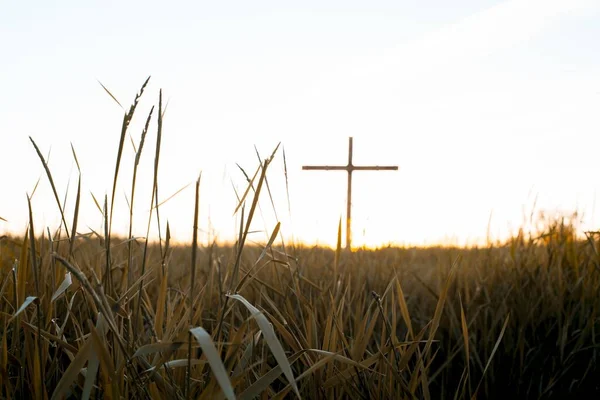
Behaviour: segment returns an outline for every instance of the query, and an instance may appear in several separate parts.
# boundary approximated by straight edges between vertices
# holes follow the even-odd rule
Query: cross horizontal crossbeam
[[[349,166],[303,166],[302,169],[305,170],[343,170],[347,171],[366,170],[398,170],[398,166],[356,166],[353,165]]]

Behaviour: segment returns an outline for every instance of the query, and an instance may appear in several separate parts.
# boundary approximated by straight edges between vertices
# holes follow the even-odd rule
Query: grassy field
[[[4,236],[0,242],[0,398],[206,398],[349,398],[353,399],[414,398],[567,398],[600,393],[598,361],[600,333],[600,260],[597,233],[579,233],[569,220],[549,220],[543,232],[519,235],[504,243],[476,249],[447,248],[358,250],[351,252],[283,245],[275,225],[269,242],[260,247],[246,243],[259,196],[267,196],[264,186],[270,159],[264,160],[239,200],[240,231],[234,246],[199,246],[195,233],[190,246],[173,246],[167,226],[160,242],[152,243],[131,236],[119,238],[111,234],[111,209],[127,130],[145,85],[124,117],[116,161],[112,196],[97,204],[106,219],[102,231],[82,234],[78,226],[78,205],[71,215],[65,215],[44,157],[32,140],[55,196],[62,223],[54,233],[38,236],[32,210],[28,232],[19,238]],[[158,101],[154,185],[156,189],[163,107]],[[137,166],[151,120],[149,115],[134,162]],[[134,208],[135,174],[131,182],[130,207]],[[193,225],[197,229],[198,183]],[[74,202],[79,205],[80,190]]]

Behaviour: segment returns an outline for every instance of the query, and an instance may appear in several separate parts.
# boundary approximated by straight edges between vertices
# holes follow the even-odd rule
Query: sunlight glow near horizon
[[[307,243],[335,245],[338,222],[345,212],[346,180],[345,172],[301,171],[301,165],[344,165],[347,160],[347,137],[354,136],[354,164],[399,165],[398,172],[355,172],[353,182],[353,243],[358,246],[484,243],[491,214],[491,238],[504,238],[521,226],[533,209],[582,213],[582,229],[598,229],[600,221],[595,210],[598,169],[595,160],[599,145],[600,77],[600,4],[593,1],[535,1],[472,1],[420,3],[375,1],[364,7],[355,2],[306,2],[292,9],[273,2],[215,4],[175,3],[167,9],[158,2],[85,6],[68,0],[55,9],[41,3],[33,10],[12,3],[0,17],[1,48],[9,61],[1,64],[0,135],[3,188],[0,205],[0,232],[23,232],[27,223],[27,195],[41,176],[33,201],[36,231],[58,227],[58,213],[49,185],[28,136],[32,136],[46,156],[50,151],[50,166],[61,197],[69,187],[66,213],[72,216],[77,177],[69,143],[74,144],[82,170],[82,200],[79,232],[101,231],[101,217],[91,197],[110,196],[122,112],[95,80],[101,80],[127,109],[147,74],[153,77],[129,132],[137,143],[148,109],[157,102],[160,87],[168,104],[164,122],[158,198],[167,198],[202,173],[200,221],[202,243],[215,235],[221,240],[233,240],[239,225],[232,182],[241,195],[247,183],[236,163],[252,176],[258,164],[254,145],[264,159],[280,141],[286,152],[291,209],[289,213],[281,151],[277,154],[268,178],[283,236]],[[154,121],[145,146],[135,203],[135,236],[144,236],[148,212],[156,130]],[[192,184],[161,208],[162,232],[168,220],[175,239],[190,241],[193,210]],[[126,233],[129,190],[134,153],[127,140],[116,198],[114,232]],[[275,225],[275,214],[265,189],[250,240],[266,241]]]

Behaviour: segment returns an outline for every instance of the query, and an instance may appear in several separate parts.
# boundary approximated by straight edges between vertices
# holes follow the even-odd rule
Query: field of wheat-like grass
[[[281,241],[278,224],[272,228],[271,240],[262,245],[248,244],[249,229],[260,196],[269,195],[263,190],[271,157],[263,161],[239,198],[240,228],[235,245],[198,245],[198,180],[195,187],[194,232],[190,245],[172,244],[168,224],[159,242],[111,234],[115,190],[127,129],[146,86],[147,80],[123,118],[111,196],[95,203],[104,215],[103,230],[84,233],[78,228],[79,188],[76,195],[74,212],[65,215],[50,169],[33,138],[33,145],[53,191],[62,222],[55,231],[36,235],[36,218],[30,207],[28,231],[19,237],[3,236],[0,240],[0,398],[89,398],[226,399],[341,398],[360,399],[567,398],[600,393],[598,360],[600,335],[600,237],[592,231],[581,237],[571,222],[550,219],[541,233],[521,233],[510,240],[480,248],[387,248],[349,252],[337,248],[304,247]],[[150,112],[137,148],[128,204],[133,211],[137,167],[154,111]],[[156,189],[162,129],[163,104],[157,104],[154,185]]]

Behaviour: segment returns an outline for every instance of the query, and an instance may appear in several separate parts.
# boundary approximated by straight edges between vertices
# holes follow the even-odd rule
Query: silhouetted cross
[[[390,170],[398,170],[398,166],[356,166],[352,164],[353,150],[353,138],[349,136],[348,164],[344,166],[329,166],[325,165],[315,166],[303,166],[302,170],[324,170],[328,171],[335,170],[340,170],[347,171],[348,175],[347,202],[346,227],[346,248],[351,250],[351,244],[352,240],[351,231],[351,207],[352,185],[352,171],[363,171],[367,170],[371,171]]]

